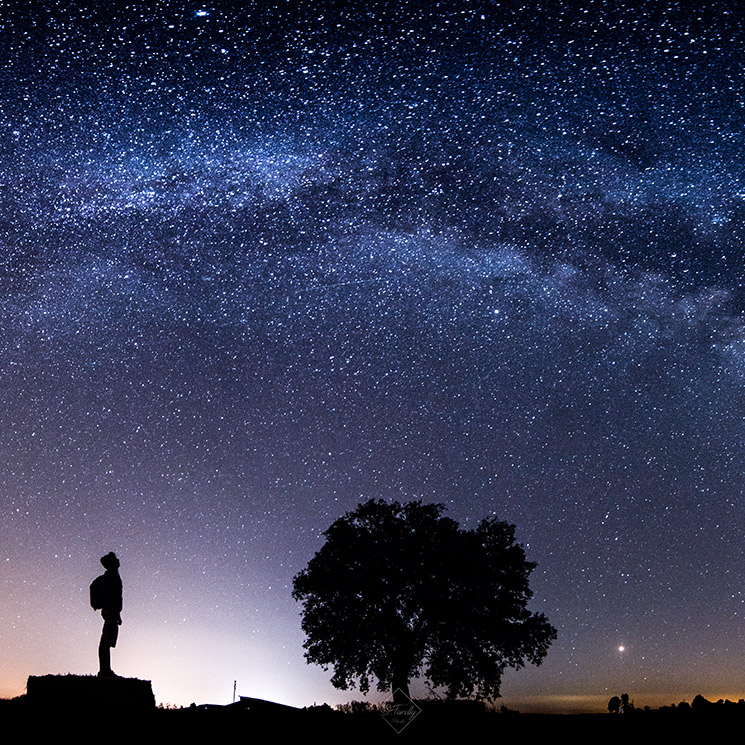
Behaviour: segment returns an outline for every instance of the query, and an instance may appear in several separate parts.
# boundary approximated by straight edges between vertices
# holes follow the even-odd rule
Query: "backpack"
[[[106,581],[104,575],[100,575],[94,579],[90,586],[90,600],[91,606],[94,610],[98,610],[102,609],[105,603],[106,595]]]

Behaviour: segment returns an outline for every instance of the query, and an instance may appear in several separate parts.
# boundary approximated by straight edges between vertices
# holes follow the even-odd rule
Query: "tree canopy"
[[[535,564],[527,561],[522,547],[514,541],[514,526],[491,517],[482,520],[474,530],[461,529],[455,521],[443,515],[444,505],[370,500],[335,521],[325,532],[326,542],[294,580],[292,596],[303,604],[302,617],[307,662],[333,668],[332,684],[344,690],[358,684],[362,692],[367,692],[374,677],[379,690],[408,693],[409,680],[422,676],[434,687],[443,687],[451,697],[472,696],[494,700],[499,695],[502,675],[506,667],[520,668],[527,662],[540,665],[557,633],[543,614],[528,611],[526,605],[532,596],[528,581]]]

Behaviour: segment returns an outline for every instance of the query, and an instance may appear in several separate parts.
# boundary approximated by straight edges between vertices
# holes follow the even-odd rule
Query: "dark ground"
[[[666,709],[633,712],[627,715],[596,714],[574,715],[498,713],[468,702],[416,702],[423,710],[398,733],[377,709],[340,712],[326,706],[298,709],[246,698],[230,706],[198,706],[182,709],[153,709],[133,711],[120,707],[87,706],[84,701],[74,705],[37,705],[26,696],[10,700],[0,700],[0,719],[8,733],[20,726],[19,736],[58,736],[65,733],[101,736],[115,736],[115,740],[140,737],[229,737],[296,738],[300,741],[320,735],[325,742],[448,742],[461,740],[487,742],[506,737],[548,742],[557,737],[570,737],[576,742],[627,740],[631,737],[715,736],[725,726],[745,722],[739,708],[715,706],[705,711]]]

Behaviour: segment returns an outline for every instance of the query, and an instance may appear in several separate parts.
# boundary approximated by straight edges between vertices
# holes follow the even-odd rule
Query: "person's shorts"
[[[118,639],[119,626],[116,620],[110,619],[104,619],[104,624],[101,639],[101,643],[113,648],[115,647]]]

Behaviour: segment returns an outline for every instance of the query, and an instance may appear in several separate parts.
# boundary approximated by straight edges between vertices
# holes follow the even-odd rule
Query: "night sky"
[[[573,709],[628,692],[638,705],[745,694],[745,272],[743,29],[733,3],[575,2],[548,4],[502,2],[245,2],[236,4],[19,2],[0,3],[0,696],[22,694],[28,674],[96,673],[101,619],[88,605],[88,584],[101,570],[99,556],[116,550],[124,584],[123,626],[111,662],[118,673],[152,680],[157,701],[228,703],[233,692],[299,705],[360,699],[359,691],[335,691],[323,669],[306,665],[292,578],[319,549],[329,523],[368,498],[440,502],[464,528],[491,514],[513,523],[535,569],[531,610],[545,612],[559,633],[543,665],[505,675],[504,703]]]

